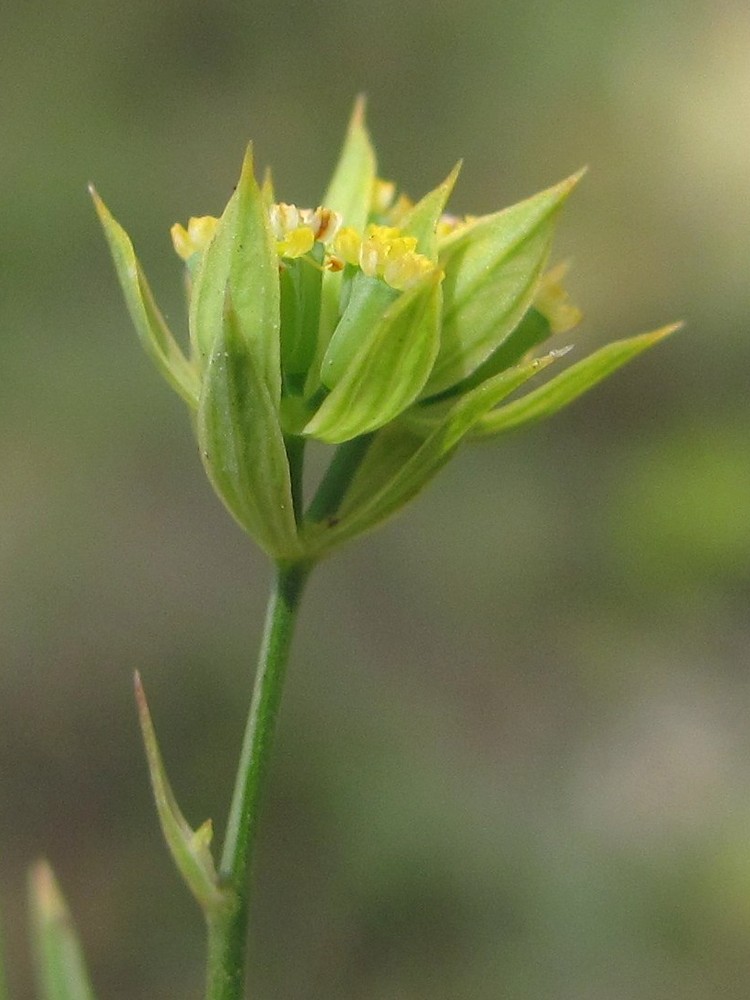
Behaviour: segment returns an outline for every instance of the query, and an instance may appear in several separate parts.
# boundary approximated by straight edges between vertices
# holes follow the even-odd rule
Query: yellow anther
[[[412,254],[416,249],[417,243],[417,239],[413,237],[405,237],[401,236],[390,240],[387,247],[387,256],[388,260],[392,260],[400,258],[408,254]]]
[[[425,256],[416,251],[417,239],[412,236],[403,236],[398,228],[369,224],[364,238],[352,227],[346,227],[340,230],[334,242],[335,257],[330,258],[331,265],[335,259],[358,267],[368,277],[379,278],[397,290],[404,290],[435,270],[435,265]]]
[[[292,230],[296,229],[300,224],[300,213],[296,206],[284,203],[272,204],[269,210],[269,218],[271,229],[277,240],[282,240]]]
[[[305,223],[310,225],[314,233],[315,240],[324,243],[331,243],[341,227],[342,218],[339,212],[320,206],[313,211],[304,210],[303,214]]]
[[[400,231],[398,228],[374,224],[368,224],[366,232],[366,236],[379,242],[385,243],[400,236]]]
[[[358,266],[362,239],[360,235],[354,227],[345,227],[340,229],[334,240],[334,249],[336,254],[346,263]]]
[[[214,235],[219,219],[207,215],[206,217],[191,217],[188,222],[187,230],[181,224],[176,223],[172,226],[170,232],[174,248],[177,253],[186,262],[194,253],[203,251],[207,247]]]
[[[313,230],[308,226],[300,226],[290,232],[282,239],[277,242],[277,251],[279,255],[288,258],[296,258],[302,256],[311,250],[315,242],[315,236]]]
[[[272,232],[277,241],[277,252],[281,257],[294,258],[302,256],[310,251],[316,241],[329,243],[338,231],[341,221],[340,214],[332,210],[320,207],[316,209],[300,209],[293,205],[285,203],[279,203],[269,206],[269,221]]]

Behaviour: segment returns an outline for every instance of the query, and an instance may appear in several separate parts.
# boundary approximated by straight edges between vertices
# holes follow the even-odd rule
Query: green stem
[[[263,781],[270,754],[294,625],[304,585],[311,568],[309,563],[278,564],[267,611],[264,635],[230,811],[219,874],[222,882],[231,892],[231,905],[208,915],[208,945],[207,1000],[243,1000],[246,974],[246,949],[250,887],[250,873]]]
[[[346,442],[338,447],[311,503],[306,515],[306,520],[310,522],[319,522],[336,513],[341,502],[372,442],[375,434],[366,434]]]

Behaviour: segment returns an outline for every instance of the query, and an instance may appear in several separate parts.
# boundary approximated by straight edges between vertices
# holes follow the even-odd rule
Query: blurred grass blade
[[[30,904],[31,926],[37,978],[40,1000],[94,1000],[94,995],[86,969],[82,952],[71,917],[52,870],[46,861],[40,861],[32,869],[30,875]]]
[[[136,671],[135,678],[135,691],[139,717],[147,758],[154,797],[163,834],[176,865],[184,880],[203,909],[207,912],[222,905],[225,897],[220,889],[210,846],[212,835],[211,821],[207,820],[195,832],[187,823],[176,801],[166,774],[140,676]]]
[[[169,384],[182,396],[191,407],[196,408],[198,399],[198,381],[196,372],[182,352],[159,310],[128,235],[111,214],[92,186],[90,192],[109,245],[117,274],[131,317],[143,346]]]
[[[7,978],[5,973],[4,950],[4,940],[2,930],[2,923],[0,919],[0,1000],[9,1000],[9,994],[7,984]]]
[[[487,414],[476,424],[472,432],[472,437],[483,437],[505,432],[529,423],[547,418],[573,401],[629,361],[680,328],[682,324],[674,324],[651,332],[611,343],[563,371],[544,385],[517,400]]]

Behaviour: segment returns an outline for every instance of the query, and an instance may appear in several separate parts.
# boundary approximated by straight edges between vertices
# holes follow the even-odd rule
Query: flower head
[[[241,525],[277,560],[314,558],[382,521],[418,493],[464,439],[495,434],[551,414],[670,331],[672,327],[608,345],[518,399],[507,398],[566,352],[558,349],[539,354],[538,347],[552,335],[567,332],[581,318],[561,285],[564,270],[545,271],[556,218],[579,178],[578,174],[505,210],[488,215],[456,217],[445,211],[460,168],[415,203],[377,175],[375,156],[358,101],[336,170],[319,206],[313,209],[273,200],[270,183],[257,184],[249,150],[235,191],[220,218],[198,216],[171,228],[174,248],[189,268],[189,353],[184,353],[160,314],[127,235],[94,195],[133,320],[145,346],[164,375],[194,411],[201,454],[214,487]],[[302,496],[301,454],[310,437],[338,446],[327,475],[307,509]]]

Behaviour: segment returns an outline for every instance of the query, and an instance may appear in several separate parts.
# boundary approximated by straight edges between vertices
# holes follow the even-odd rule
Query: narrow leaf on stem
[[[498,434],[549,417],[573,401],[629,361],[680,328],[680,323],[663,327],[655,331],[614,342],[605,346],[568,368],[539,388],[485,415],[474,428],[473,437],[483,437]]]
[[[192,829],[185,819],[177,803],[166,774],[140,675],[135,673],[135,695],[154,797],[163,834],[170,852],[181,875],[202,908],[208,913],[227,904],[227,892],[220,887],[210,847],[212,832],[211,820],[207,820],[196,830]]]

